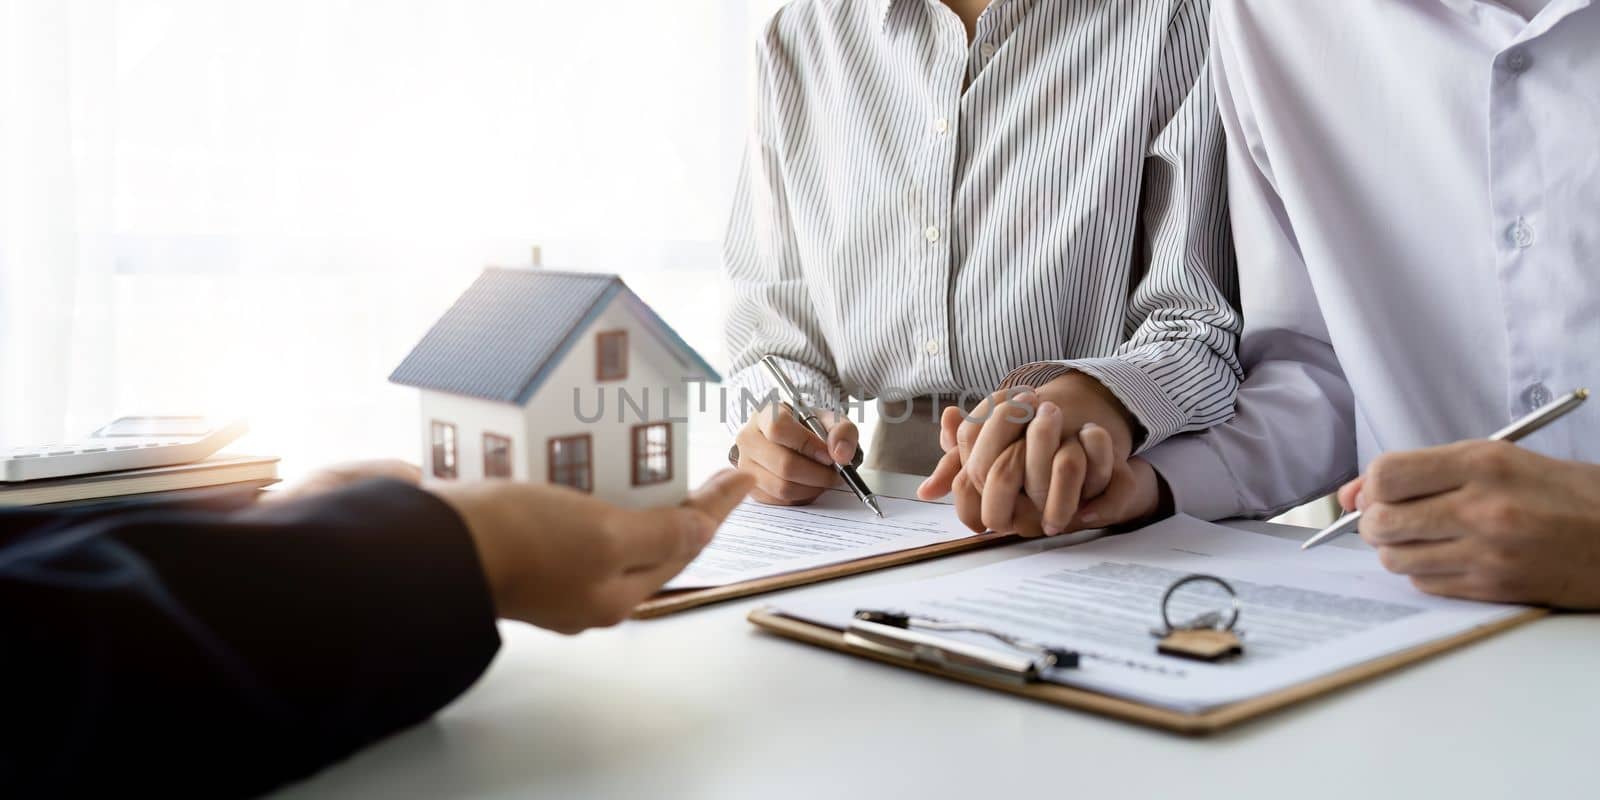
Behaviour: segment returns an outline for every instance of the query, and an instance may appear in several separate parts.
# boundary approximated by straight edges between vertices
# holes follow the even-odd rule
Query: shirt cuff
[[[1243,516],[1245,509],[1232,473],[1203,435],[1185,435],[1174,437],[1142,454],[1167,484],[1172,494],[1175,512],[1207,520],[1217,520]]]
[[[1104,357],[1073,360],[1031,363],[1013,370],[1002,384],[1007,387],[1023,385],[1037,387],[1066,373],[1076,371],[1093,377],[1108,389],[1141,424],[1145,432],[1144,440],[1136,443],[1135,454],[1141,453],[1179,432],[1187,423],[1187,414],[1174,403],[1162,385],[1136,364],[1120,357]]]

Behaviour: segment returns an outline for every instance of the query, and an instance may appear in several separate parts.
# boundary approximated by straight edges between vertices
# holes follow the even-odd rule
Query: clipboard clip
[[[1038,682],[1049,669],[1070,669],[1079,667],[1079,653],[1070,649],[1048,646],[978,625],[941,620],[894,611],[859,609],[843,634],[846,645],[856,649],[929,665],[945,670],[1018,683]],[[989,636],[1018,652],[1005,652],[938,635],[953,632],[969,632]]]

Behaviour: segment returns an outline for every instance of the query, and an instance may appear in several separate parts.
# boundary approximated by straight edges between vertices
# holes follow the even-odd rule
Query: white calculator
[[[0,450],[0,482],[16,482],[184,464],[205,459],[242,436],[249,428],[243,419],[220,424],[205,417],[183,416],[133,416],[119,418],[79,441],[41,446]]]

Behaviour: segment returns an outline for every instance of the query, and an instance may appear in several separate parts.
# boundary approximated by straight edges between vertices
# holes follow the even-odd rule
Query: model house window
[[[636,486],[663,483],[672,480],[672,432],[670,423],[651,423],[633,426],[632,431],[632,483]]]
[[[484,433],[483,440],[484,475],[487,478],[510,478],[513,474],[511,455],[511,440],[507,437],[489,433]]]
[[[458,450],[455,425],[432,420],[431,427],[432,473],[435,477],[446,479],[454,479],[458,477]]]
[[[624,330],[601,332],[597,334],[597,380],[606,381],[623,380],[627,378],[627,353],[628,333]]]
[[[589,434],[550,438],[548,444],[549,483],[563,485],[586,492],[592,491],[592,441]]]

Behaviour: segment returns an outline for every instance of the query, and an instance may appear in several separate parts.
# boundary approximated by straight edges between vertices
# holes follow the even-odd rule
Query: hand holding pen
[[[1357,510],[1361,539],[1374,546],[1387,570],[1408,576],[1417,588],[1428,593],[1488,601],[1543,604],[1562,608],[1600,609],[1600,584],[1593,580],[1594,564],[1600,564],[1600,465],[1549,456],[1510,444],[1578,407],[1587,393],[1579,389],[1484,440],[1475,440],[1410,451],[1387,453],[1372,461],[1365,474],[1340,490],[1340,502]],[[1547,442],[1556,453],[1563,449],[1558,438]],[[1350,526],[1330,527],[1329,539]]]
[[[782,386],[789,380],[778,384],[778,403],[769,403],[752,415],[736,436],[733,459],[739,470],[753,476],[757,482],[751,496],[760,502],[777,505],[805,505],[842,481],[840,466],[860,464],[859,435],[857,427],[847,418],[819,408],[810,412],[822,434],[812,430],[794,410],[798,397],[791,398]],[[762,360],[763,367],[770,375],[775,366],[767,359]]]
[[[1575,409],[1588,398],[1589,390],[1580,388],[1537,409],[1488,436],[1486,442],[1499,442],[1514,443],[1530,435]],[[1381,457],[1375,461],[1367,476],[1347,483],[1341,490],[1340,499],[1344,507],[1353,509],[1302,543],[1302,550],[1320,546],[1345,533],[1355,532],[1364,512],[1357,500],[1361,484],[1373,478],[1373,473],[1378,471],[1380,462],[1386,459],[1391,463],[1397,459],[1416,460],[1410,452]],[[1463,442],[1456,445],[1471,446],[1472,442]],[[1409,497],[1421,495],[1423,492],[1413,492]],[[1386,473],[1394,470],[1384,469]]]

